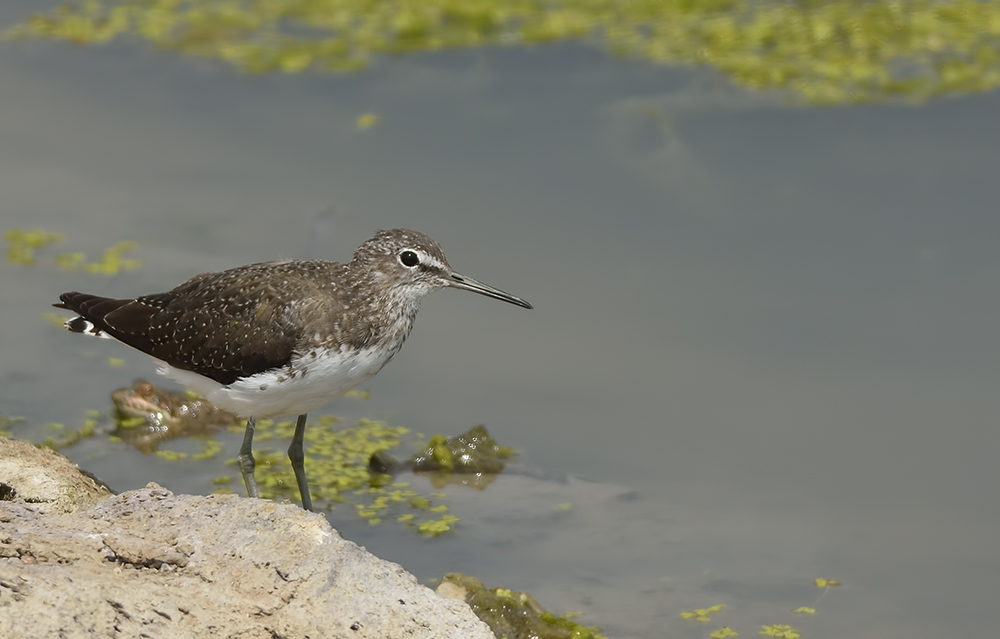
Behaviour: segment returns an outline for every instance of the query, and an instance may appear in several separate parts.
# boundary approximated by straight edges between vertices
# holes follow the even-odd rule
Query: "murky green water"
[[[532,301],[532,311],[445,291],[428,298],[403,352],[367,386],[371,399],[344,399],[326,411],[451,436],[483,422],[501,443],[524,451],[515,469],[480,493],[449,486],[445,501],[462,520],[455,533],[425,540],[397,525],[370,526],[351,511],[334,509],[329,518],[346,536],[428,579],[453,570],[532,594],[548,608],[581,611],[611,637],[704,637],[723,626],[756,637],[761,625],[792,624],[805,638],[988,636],[996,624],[1000,96],[979,90],[993,86],[989,17],[929,19],[922,3],[863,52],[872,68],[850,58],[890,17],[874,15],[830,69],[838,81],[806,85],[832,96],[846,76],[835,71],[872,69],[883,57],[916,75],[916,89],[888,103],[813,105],[793,81],[764,83],[791,93],[754,92],[731,68],[657,64],[654,55],[608,56],[598,42],[459,49],[385,57],[379,48],[365,49],[366,68],[354,74],[244,74],[216,58],[157,51],[135,38],[83,48],[41,39],[0,43],[0,230],[43,228],[67,239],[39,252],[35,266],[0,265],[0,414],[26,417],[14,435],[41,441],[46,423],[80,427],[93,409],[106,426],[109,393],[138,377],[154,377],[149,358],[108,342],[68,334],[43,318],[60,293],[72,289],[119,297],[163,290],[199,273],[272,258],[344,258],[377,229],[407,226],[430,234],[442,243],[455,269]],[[237,475],[225,462],[236,455],[239,435],[220,435],[225,450],[216,459],[178,462],[143,455],[102,435],[63,452],[120,491],[156,481],[177,492],[209,493],[218,475]],[[59,269],[55,254],[84,252],[87,262],[124,240],[137,242],[142,267],[112,276]],[[665,43],[699,42],[723,27],[688,15],[656,28],[688,29]],[[797,50],[815,74],[837,57],[830,39]],[[26,19],[42,2],[4,2],[0,27]],[[856,81],[864,101],[891,97],[899,84]],[[706,625],[682,618],[679,613],[727,604]],[[942,52],[945,44],[978,62],[959,69]],[[941,3],[959,11],[989,11],[995,6]],[[842,585],[822,594],[812,580],[837,579]],[[202,445],[180,440],[165,447],[196,453]],[[776,67],[778,58],[759,56],[758,73]],[[944,87],[962,91],[910,105]],[[802,33],[774,43],[774,56]],[[805,605],[818,611],[803,617],[790,611]]]

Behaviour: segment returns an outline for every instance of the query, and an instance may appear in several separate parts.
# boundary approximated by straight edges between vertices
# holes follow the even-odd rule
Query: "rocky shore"
[[[396,564],[377,558],[335,532],[322,515],[303,511],[299,506],[227,495],[198,496],[176,495],[152,483],[144,489],[113,495],[58,454],[21,442],[0,438],[0,639],[123,637],[195,638],[443,638],[493,639],[494,635],[463,601],[441,598]]]

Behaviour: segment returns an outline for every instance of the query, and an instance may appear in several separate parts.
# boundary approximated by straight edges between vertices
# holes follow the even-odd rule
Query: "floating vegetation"
[[[357,515],[372,525],[379,525],[394,511],[405,508],[428,514],[439,514],[447,511],[447,506],[435,506],[432,500],[408,488],[406,483],[393,483],[391,476],[369,470],[369,460],[399,446],[402,437],[409,434],[408,429],[363,419],[350,428],[336,431],[332,428],[340,422],[336,417],[323,416],[307,427],[305,437],[306,456],[305,468],[313,500],[339,504],[353,500]],[[293,472],[285,452],[281,451],[263,450],[255,454],[257,461],[256,475],[261,497],[270,499],[283,498],[298,500],[299,496]],[[412,527],[425,536],[438,536],[453,529],[460,518],[446,514],[438,519],[418,522],[418,513],[405,513],[394,517],[396,521]],[[296,424],[292,421],[261,420],[257,423],[258,441],[291,439]]]
[[[105,251],[101,258],[93,262],[88,262],[85,253],[69,253],[57,255],[55,259],[56,266],[64,270],[81,271],[106,275],[114,275],[120,272],[139,268],[142,264],[140,260],[126,258],[123,254],[137,250],[138,246],[135,242],[121,242]],[[65,240],[61,234],[52,233],[39,229],[30,230],[12,229],[4,233],[3,239],[8,244],[7,263],[26,266],[37,264],[36,250]]]
[[[498,444],[489,434],[484,426],[478,425],[452,439],[439,434],[433,436],[424,448],[408,460],[400,462],[380,452],[373,455],[368,466],[375,472],[391,473],[403,468],[428,478],[434,487],[439,489],[449,484],[458,484],[481,490],[491,483],[504,468],[507,459],[516,454],[515,450]]]
[[[711,607],[703,609],[697,609],[692,611],[688,611],[680,613],[680,616],[685,619],[689,619],[701,623],[706,623],[710,621],[710,615],[721,611],[726,606],[723,604],[717,604]]]
[[[367,113],[358,117],[356,121],[356,127],[360,130],[366,130],[371,128],[378,124],[379,120],[378,115]]]
[[[93,437],[97,432],[98,421],[88,412],[88,417],[83,422],[81,428],[77,429],[68,429],[62,424],[54,423],[46,425],[46,429],[60,434],[58,435],[50,435],[43,441],[35,445],[41,448],[49,448],[53,450],[59,450],[73,445],[86,438]]]
[[[546,610],[529,594],[501,588],[486,589],[480,580],[457,573],[449,573],[444,576],[437,588],[438,594],[453,599],[463,599],[470,607],[480,620],[487,624],[496,636],[511,639],[607,639],[597,627],[585,627],[572,620],[581,613],[568,613],[558,616]]]
[[[774,637],[777,639],[800,639],[800,633],[791,626],[787,625],[776,625],[772,626],[763,626],[758,635]]]
[[[800,639],[800,632],[791,626],[779,624],[775,625],[763,626],[758,635],[774,637],[778,639]],[[718,604],[708,608],[679,613],[681,617],[702,623],[710,622],[710,615],[720,612],[726,607],[722,604]],[[820,578],[813,581],[814,585],[825,590],[817,598],[817,602],[828,592],[830,587],[841,585],[838,580],[829,580]],[[727,626],[709,634],[710,639],[726,639],[738,636],[738,633]],[[809,616],[816,614],[815,602],[812,606],[805,606],[796,608],[790,611],[794,614]]]
[[[106,275],[114,275],[122,271],[134,270],[142,266],[141,260],[123,258],[123,254],[136,250],[139,246],[134,242],[121,242],[106,250],[100,259],[94,262],[87,263],[85,253],[72,253],[56,256],[56,262],[62,270],[81,271]]]
[[[737,84],[751,90],[784,90],[801,101],[814,104],[850,104],[900,97],[918,102],[940,94],[985,92],[1000,85],[1000,0],[938,2],[934,0],[847,0],[790,2],[730,0],[553,0],[366,0],[89,0],[33,16],[5,33],[10,39],[47,38],[82,45],[102,44],[126,36],[149,41],[161,49],[224,61],[250,73],[348,72],[364,68],[377,56],[484,46],[521,46],[571,40],[598,46],[619,55],[660,64],[715,67]]]
[[[22,423],[26,421],[24,417],[7,417],[1,414],[0,415],[0,437],[4,437],[8,438],[12,436],[12,434],[8,429],[15,425]]]
[[[8,263],[19,265],[35,265],[35,251],[48,245],[64,241],[64,236],[54,233],[50,233],[40,229],[28,230],[12,229],[4,233],[3,239],[8,244],[7,259]]]

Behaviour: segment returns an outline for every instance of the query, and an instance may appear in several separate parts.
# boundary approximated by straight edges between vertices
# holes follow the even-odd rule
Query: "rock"
[[[493,639],[493,635],[464,602],[442,599],[397,565],[379,559],[350,541],[343,540],[321,514],[305,512],[299,506],[233,496],[177,496],[153,483],[144,489],[113,496],[79,512],[54,511],[46,504],[0,501],[0,637],[41,638],[143,637],[171,639],[228,637],[253,638],[443,638]],[[0,469],[0,482],[10,483]],[[53,464],[49,452],[42,458]]]
[[[112,494],[107,488],[83,473],[65,457],[49,449],[35,447],[32,443],[0,437],[0,500],[31,504],[36,511],[42,513],[72,513],[94,505]]]

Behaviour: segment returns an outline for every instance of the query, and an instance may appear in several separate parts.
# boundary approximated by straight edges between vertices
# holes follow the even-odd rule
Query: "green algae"
[[[432,436],[427,445],[405,462],[400,463],[387,456],[376,454],[370,461],[370,465],[377,469],[392,470],[402,467],[433,477],[434,472],[447,477],[453,474],[498,474],[504,469],[506,460],[515,455],[516,451],[498,444],[489,434],[484,426],[478,425],[463,433],[450,439],[438,434]]]
[[[367,462],[371,455],[389,450],[399,445],[401,437],[409,433],[403,427],[391,427],[379,422],[361,420],[352,427],[334,432],[331,427],[341,422],[336,417],[323,416],[306,429],[305,440],[306,455],[305,469],[314,500],[343,501],[343,493],[379,488],[382,481],[374,480],[368,470]],[[297,499],[297,487],[291,467],[284,452],[264,450],[257,455],[258,483],[263,485],[261,497]],[[270,439],[290,440],[296,423],[289,421],[260,420],[256,428],[261,434],[257,441],[266,441]]]
[[[70,253],[56,256],[56,263],[62,270],[75,271],[81,271],[98,274],[109,275],[115,275],[122,271],[134,270],[141,267],[141,260],[125,258],[123,254],[137,250],[138,246],[135,242],[120,242],[106,250],[98,260],[88,263],[85,253]]]
[[[85,439],[95,436],[98,431],[98,421],[90,416],[91,411],[87,411],[88,417],[82,423],[81,427],[77,429],[68,429],[65,425],[55,423],[46,425],[45,429],[59,433],[58,436],[54,435],[50,435],[41,442],[36,443],[37,447],[59,450],[72,446]]]
[[[25,265],[33,265],[36,261],[35,251],[48,245],[64,241],[64,236],[39,229],[28,230],[12,229],[4,232],[3,239],[8,245],[7,258],[8,264]]]
[[[774,637],[777,639],[800,639],[801,634],[790,625],[778,625],[768,626],[764,625],[758,634],[762,636],[767,636]]]
[[[137,250],[138,246],[135,242],[120,242],[105,251],[99,259],[88,263],[85,253],[76,252],[56,255],[54,259],[56,265],[63,270],[80,271],[111,276],[123,271],[138,269],[142,264],[140,260],[125,257],[125,254]],[[65,241],[64,236],[39,229],[26,230],[20,229],[12,229],[5,232],[3,238],[8,245],[7,256],[7,263],[24,266],[36,265],[38,258],[35,252],[50,245]]]
[[[803,616],[811,616],[817,613],[816,606],[820,599],[829,592],[831,587],[840,586],[840,581],[818,578],[813,581],[814,585],[823,591],[811,606],[801,606],[791,610],[792,614]],[[787,624],[763,625],[758,633],[761,636],[774,637],[778,639],[800,639],[801,635],[800,631]],[[680,617],[699,623],[708,623],[714,615],[723,611],[727,607],[723,604],[717,604],[710,607],[681,612]],[[725,626],[708,634],[710,639],[728,639],[739,634],[728,626]]]
[[[439,593],[446,589],[460,595],[482,621],[489,625],[496,637],[510,639],[606,639],[598,627],[585,627],[573,621],[574,612],[559,616],[541,607],[535,599],[528,594],[501,588],[488,589],[477,579],[457,573],[449,573],[444,576],[438,588]]]
[[[658,64],[713,67],[747,90],[781,90],[799,101],[812,104],[851,104],[899,97],[916,102],[943,94],[984,92],[1000,86],[1000,0],[960,0],[952,2],[876,0],[790,1],[698,0],[411,0],[403,4],[390,0],[88,0],[34,16],[4,33],[8,39],[45,38],[81,45],[103,44],[123,37],[146,40],[160,49],[222,61],[251,73],[351,72],[363,69],[380,56],[487,46],[527,46],[572,40],[622,56]],[[377,120],[358,120],[361,130]]]
[[[390,475],[370,471],[369,460],[399,446],[408,429],[364,419],[345,429],[333,430],[342,420],[324,415],[307,427],[305,437],[306,458],[304,463],[313,502],[330,504],[353,502],[356,515],[373,526],[382,523],[389,517],[425,536],[434,537],[453,530],[459,518],[448,514],[434,520],[418,521],[418,517],[442,513],[448,507],[435,506],[431,499],[407,488],[406,484],[394,483]],[[263,449],[254,453],[257,460],[256,476],[261,498],[299,500],[299,495],[293,472],[284,450]],[[294,431],[294,421],[261,420],[257,425],[258,441],[289,441]],[[418,512],[398,514],[401,509],[410,509]]]
[[[711,620],[710,615],[720,612],[725,608],[725,604],[716,604],[716,605],[706,608],[682,612],[679,616],[685,619],[693,620],[700,623],[706,623]]]
[[[25,422],[26,418],[17,416],[9,417],[0,414],[0,437],[8,438],[12,437],[12,433],[9,429],[14,426]]]

